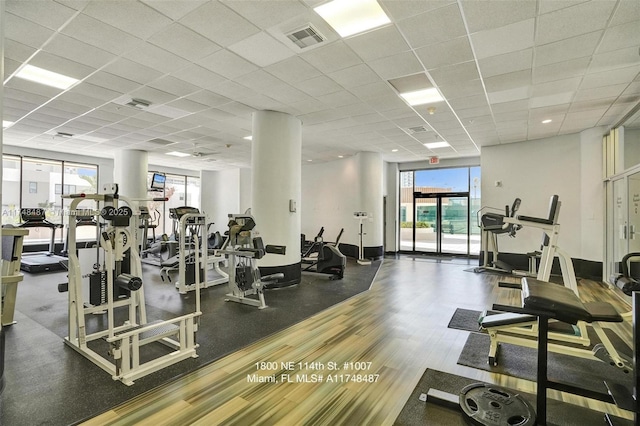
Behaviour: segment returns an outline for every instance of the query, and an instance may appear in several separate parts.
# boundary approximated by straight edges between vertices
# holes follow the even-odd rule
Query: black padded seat
[[[606,302],[589,302],[583,304],[591,316],[594,322],[623,322],[623,318],[615,309],[612,305]]]
[[[530,311],[571,324],[575,324],[579,321],[584,321],[590,323],[595,321],[604,322],[621,322],[622,319],[612,306],[604,302],[591,302],[584,305],[571,289],[557,285],[550,285],[549,283],[535,279],[526,277],[522,279],[522,291],[523,309]]]

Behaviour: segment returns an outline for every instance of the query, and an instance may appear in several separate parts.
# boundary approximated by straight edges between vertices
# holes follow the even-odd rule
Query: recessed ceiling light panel
[[[542,121],[543,124],[547,124],[552,122],[552,120],[550,119],[546,119]]]
[[[400,95],[409,105],[413,106],[439,102],[443,101],[444,99],[440,93],[437,88],[431,88],[420,90],[410,92],[400,93]]]
[[[61,89],[67,89],[79,81],[80,80],[70,77],[44,69],[30,65],[25,65],[15,76],[19,78],[54,87]]]
[[[387,24],[391,22],[389,18],[379,5],[376,0],[334,0],[313,9],[326,21],[328,22],[341,37],[346,37],[366,31]]]
[[[426,143],[423,145],[429,149],[442,148],[449,147],[450,145],[448,142],[444,141],[439,141],[441,142]]]
[[[2,125],[3,128],[7,128],[13,126],[11,125],[15,124],[14,122],[3,120]]]
[[[172,152],[167,152],[166,155],[169,155],[179,157],[189,157],[190,155],[191,154],[175,151],[170,151]]]

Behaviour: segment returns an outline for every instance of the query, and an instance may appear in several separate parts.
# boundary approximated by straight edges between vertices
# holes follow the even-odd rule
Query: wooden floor
[[[387,425],[393,423],[424,371],[430,368],[535,393],[535,383],[457,365],[456,362],[469,333],[446,327],[456,308],[483,310],[495,302],[516,304],[520,300],[518,291],[496,288],[499,276],[466,272],[472,265],[404,257],[399,259],[385,259],[371,290],[359,295],[203,368],[178,380],[155,389],[84,423],[88,425],[203,425],[226,424],[248,425],[269,424],[296,425]],[[600,283],[581,279],[580,288],[584,300],[609,300],[623,312],[630,309]],[[616,409],[605,404],[551,391],[550,397],[628,417]],[[631,324],[624,324],[615,329],[627,343],[631,340]],[[323,383],[313,383],[314,374],[323,375]],[[355,375],[356,381],[345,382],[348,374]],[[304,374],[308,374],[305,382],[294,382]],[[293,369],[283,368],[282,363],[293,363]],[[278,382],[257,382],[274,379]],[[330,370],[335,364],[340,370]]]

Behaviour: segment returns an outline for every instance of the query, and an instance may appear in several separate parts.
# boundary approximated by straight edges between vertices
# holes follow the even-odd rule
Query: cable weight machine
[[[65,343],[111,375],[113,379],[130,386],[137,379],[191,357],[197,357],[196,335],[200,314],[200,288],[195,289],[195,311],[169,320],[147,321],[141,263],[135,234],[139,209],[134,201],[118,195],[118,184],[105,185],[105,194],[71,194],[63,197],[71,199],[70,215],[92,215],[105,221],[108,225],[100,234],[100,247],[104,253],[104,264],[92,273],[100,280],[103,296],[97,305],[85,305],[83,296],[82,273],[77,254],[75,221],[69,221],[69,336],[65,338]],[[142,362],[141,351],[147,344],[162,344],[172,349],[170,353]],[[79,204],[85,200],[92,200],[103,207],[98,210],[79,209]],[[95,313],[103,313],[107,318],[99,321],[87,321],[87,316]],[[108,356],[102,356],[101,346],[108,345]],[[199,261],[199,253],[196,249],[195,256]]]

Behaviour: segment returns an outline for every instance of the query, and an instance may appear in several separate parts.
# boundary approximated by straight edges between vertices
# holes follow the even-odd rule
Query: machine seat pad
[[[623,322],[623,318],[610,303],[604,302],[589,302],[583,304],[592,317],[593,321],[600,322]]]
[[[483,318],[480,325],[485,329],[493,327],[508,325],[516,325],[529,322],[536,321],[537,317],[533,315],[514,313],[502,313],[500,314],[488,315]]]
[[[583,303],[571,289],[563,286],[550,283],[527,277],[522,279],[522,298],[524,311],[529,310],[532,314],[537,313],[575,325],[578,321],[593,322],[594,319]]]

